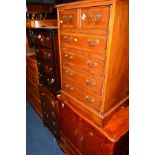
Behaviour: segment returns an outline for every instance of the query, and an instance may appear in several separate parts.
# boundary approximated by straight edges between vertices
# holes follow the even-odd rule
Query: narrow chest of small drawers
[[[43,114],[43,122],[46,127],[51,131],[58,141],[59,139],[59,119],[58,115],[59,115],[57,100],[55,96],[59,90],[60,88],[59,62],[58,45],[58,40],[57,29],[58,28],[55,27],[51,28],[32,28],[31,30],[33,38],[33,41],[35,49],[37,62],[39,79],[39,88],[40,92],[41,106]]]
[[[76,2],[72,3],[59,5],[57,6],[59,39],[60,66],[61,70],[61,80],[62,88],[61,93],[68,96],[78,103],[74,104],[71,103],[74,108],[80,108],[83,110],[83,114],[87,112],[88,114],[96,115],[94,118],[93,122],[102,127],[104,117],[109,113],[119,106],[122,102],[128,98],[128,0],[117,1],[109,0],[106,1],[96,0],[95,1],[89,0],[86,1]],[[94,119],[98,117],[98,121]]]

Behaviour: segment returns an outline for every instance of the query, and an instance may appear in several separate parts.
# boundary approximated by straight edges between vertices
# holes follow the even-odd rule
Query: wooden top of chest
[[[82,1],[73,2],[62,4],[56,5],[55,7],[63,9],[67,9],[78,8],[89,7],[93,6],[106,5],[111,5],[115,3],[117,2],[115,1],[120,1],[129,2],[129,0],[80,0]]]

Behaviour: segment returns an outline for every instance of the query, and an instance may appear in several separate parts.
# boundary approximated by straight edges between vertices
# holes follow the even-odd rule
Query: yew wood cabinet
[[[119,142],[122,143],[121,138],[127,134],[128,130],[128,107],[129,81],[129,70],[128,65],[129,61],[128,42],[128,18],[129,14],[128,7],[128,0],[83,0],[85,1],[80,1],[57,5],[59,46],[60,63],[61,81],[61,89],[60,94],[56,96],[60,100],[59,105],[60,129],[61,147],[65,150],[66,154],[81,155],[115,155],[113,154],[123,155],[123,152],[118,152],[121,150],[118,146]],[[127,150],[124,154],[128,154]]]
[[[87,118],[94,122],[98,126],[102,127],[106,116],[110,113],[112,113],[124,103],[128,98],[128,70],[129,72],[128,63],[129,59],[128,52],[128,0],[84,0],[86,1],[81,1],[58,5],[57,4],[58,23],[59,45],[61,76],[61,86],[62,84],[61,94],[66,95],[75,102],[69,103],[75,108],[80,108],[83,114],[87,114]]]

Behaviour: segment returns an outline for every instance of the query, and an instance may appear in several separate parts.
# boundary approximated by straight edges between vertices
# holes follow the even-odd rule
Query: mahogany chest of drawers
[[[34,54],[32,55],[27,55],[26,58],[26,95],[28,100],[32,105],[41,118],[43,118],[41,105],[40,96],[38,85],[39,83],[38,70],[37,66],[36,55]]]
[[[45,126],[49,128],[50,131],[54,134],[57,139],[59,139],[59,123],[58,114],[59,116],[58,109],[57,98],[54,96],[58,93],[60,89],[60,81],[59,64],[58,43],[58,38],[57,27],[52,27],[50,28],[32,28],[30,29],[35,50],[36,54],[37,63],[38,67],[39,83],[40,95],[42,111],[43,111],[43,121]]]
[[[61,94],[68,96],[68,97],[74,101],[70,103],[74,108],[80,108],[83,115],[86,114],[86,117],[102,128],[104,122],[104,118],[111,113],[111,114],[122,105],[122,103],[128,99],[128,51],[128,0],[86,0],[84,1],[75,2],[57,5],[59,42],[60,63],[61,73],[61,86],[62,84]]]

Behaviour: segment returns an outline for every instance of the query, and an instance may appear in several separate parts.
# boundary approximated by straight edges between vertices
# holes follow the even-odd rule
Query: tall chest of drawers
[[[40,96],[41,100],[41,105],[43,113],[43,121],[44,123],[55,136],[58,140],[59,136],[59,122],[58,117],[59,113],[58,106],[58,100],[55,96],[58,92],[60,89],[59,61],[58,46],[58,38],[57,27],[46,27],[44,28],[31,28],[32,41],[34,45],[36,54],[37,63],[38,67],[39,81]]]
[[[61,83],[62,87],[61,92],[61,98],[64,104],[70,104],[73,108],[81,110],[81,114],[100,127],[104,126],[104,121],[107,116],[111,114],[123,104],[128,98],[128,63],[129,59],[128,54],[128,0],[86,0],[84,1],[74,2],[66,4],[57,5],[59,42],[60,65],[61,69]]]

